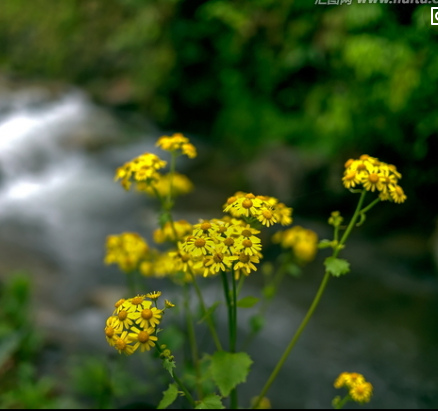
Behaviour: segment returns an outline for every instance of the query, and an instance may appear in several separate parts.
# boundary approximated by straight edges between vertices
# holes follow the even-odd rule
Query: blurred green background
[[[391,242],[394,259],[400,258],[406,248],[411,250],[410,273],[414,276],[436,275],[432,254],[431,239],[436,228],[437,212],[435,197],[437,176],[438,133],[438,28],[430,24],[430,5],[412,4],[357,4],[334,6],[315,5],[313,0],[61,0],[0,0],[0,77],[16,83],[69,84],[87,91],[94,101],[122,118],[133,113],[149,118],[165,133],[181,132],[205,144],[208,150],[188,172],[194,183],[219,189],[218,196],[192,199],[180,202],[194,210],[210,207],[219,210],[220,202],[237,190],[252,190],[247,170],[271,171],[265,160],[273,153],[293,153],[273,178],[279,182],[287,174],[298,174],[301,182],[290,199],[286,193],[259,192],[255,194],[275,195],[293,207],[296,216],[325,223],[331,211],[338,209],[344,214],[351,213],[357,198],[342,187],[341,178],[344,162],[365,153],[397,166],[403,177],[400,183],[408,197],[404,205],[383,204],[360,230],[372,239],[381,239],[389,233],[419,235],[412,241]],[[56,403],[55,381],[43,380],[39,389],[32,364],[40,349],[41,336],[32,330],[27,304],[21,307],[25,319],[8,316],[22,300],[28,301],[31,286],[20,277],[0,288],[4,300],[9,293],[7,309],[0,308],[0,338],[20,328],[0,349],[7,353],[0,360],[0,381],[25,382],[23,389],[10,394],[0,391],[1,400],[9,407],[39,407],[74,406],[71,402]],[[86,397],[91,380],[103,380],[106,370],[92,360],[74,369],[79,393]],[[105,407],[100,397],[93,402]],[[297,165],[288,164],[297,157]],[[7,356],[15,350],[15,359]],[[422,323],[423,331],[431,325]],[[283,186],[288,191],[288,178]],[[436,331],[430,339],[435,343]]]
[[[209,1],[189,0],[65,0],[58,2],[46,0],[0,2],[0,73],[18,78],[67,82],[84,88],[101,104],[148,115],[161,129],[194,134],[209,141],[216,149],[221,162],[245,161],[270,146],[286,144],[316,153],[330,162],[341,164],[349,157],[366,153],[396,165],[404,175],[402,183],[409,200],[403,208],[413,225],[430,230],[435,213],[432,197],[437,171],[434,158],[438,149],[436,103],[436,86],[438,78],[438,29],[430,24],[430,6],[411,4],[356,4],[337,6],[322,6],[308,0],[213,0]],[[332,199],[328,192],[325,213],[331,209]],[[323,173],[316,177],[319,183],[325,184]],[[314,211],[311,203],[308,212],[321,213],[320,206]]]

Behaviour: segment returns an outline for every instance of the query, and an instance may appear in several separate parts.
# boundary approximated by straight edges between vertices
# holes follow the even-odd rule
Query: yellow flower
[[[150,308],[151,304],[152,304],[151,301],[145,300],[145,296],[143,295],[139,295],[137,296],[129,299],[125,302],[124,306],[126,310],[126,311],[131,312],[141,311],[144,309]]]
[[[116,316],[112,316],[107,319],[105,330],[105,333],[106,339],[109,344],[109,345],[114,346],[115,343],[118,338],[118,337],[121,332],[121,330],[116,321]]]
[[[260,252],[262,247],[259,240],[259,242],[254,242],[249,239],[240,237],[242,238],[240,238],[236,239],[235,246],[237,251],[249,255],[256,255]]]
[[[373,389],[373,387],[371,383],[367,382],[361,382],[363,383],[358,383],[352,386],[350,389],[349,393],[351,397],[355,402],[362,403],[366,403],[370,401],[372,395]]]
[[[347,382],[347,379],[349,375],[350,374],[346,372],[342,372],[337,378],[334,383],[334,387],[338,389],[343,387],[346,386]]]
[[[349,373],[346,377],[346,385],[349,387],[351,387],[357,384],[361,384],[365,382],[365,379],[363,375],[358,373]]]
[[[312,261],[318,249],[318,236],[314,231],[306,229],[300,226],[295,226],[282,232],[277,232],[272,238],[273,243],[281,243],[282,248],[291,248],[299,261],[303,263]]]
[[[130,355],[137,349],[130,345],[128,345],[132,342],[128,339],[128,331],[123,331],[123,333],[117,337],[114,343],[114,347],[120,352],[118,353],[123,353],[127,355]]]
[[[407,196],[404,193],[403,189],[399,186],[398,185],[394,187],[390,187],[390,195],[394,202],[398,203],[402,203],[406,200]]]
[[[157,300],[161,295],[162,294],[161,291],[153,291],[155,292],[148,293],[147,292],[146,297],[149,298],[153,300]]]
[[[212,250],[214,246],[213,240],[207,237],[203,237],[189,236],[183,244],[183,250],[194,257],[198,257],[209,254]]]
[[[342,179],[344,186],[348,189],[352,188],[359,184],[360,183],[360,179],[358,173],[354,170],[346,170],[343,178]]]
[[[235,263],[234,268],[237,272],[237,270],[241,270],[243,271],[245,275],[249,275],[251,271],[257,271],[257,267],[252,263],[259,263],[260,261],[258,256],[254,255],[248,255],[244,253],[240,253],[240,255],[238,256],[234,256],[229,259],[233,260],[237,260],[237,263]]]
[[[212,274],[216,274],[220,271],[226,271],[232,263],[231,257],[223,253],[224,246],[216,246],[212,253],[212,256],[206,259],[204,263],[204,267],[208,267],[208,269]],[[205,278],[209,272],[204,271],[204,276]]]
[[[119,311],[114,321],[114,323],[119,329],[128,328],[133,324],[133,319],[137,318],[136,317],[135,313],[129,312],[127,310],[123,309],[123,310]]]
[[[160,323],[162,315],[162,311],[154,307],[150,309],[145,309],[140,312],[132,313],[132,317],[135,321],[141,328],[145,328],[154,327]]]
[[[167,308],[171,308],[175,307],[175,304],[171,303],[170,301],[166,299],[165,302],[165,307]]]
[[[278,222],[276,217],[272,210],[266,208],[262,208],[260,214],[257,218],[262,224],[268,227],[269,227]]]
[[[134,343],[134,351],[140,347],[141,352],[148,351],[155,346],[154,340],[155,341],[159,340],[156,336],[152,335],[155,331],[155,329],[151,327],[147,328],[148,329],[141,330],[135,327],[131,327],[131,331],[128,335],[128,340]]]
[[[164,150],[168,151],[173,152],[181,151],[181,154],[187,155],[189,158],[193,158],[197,155],[195,147],[190,143],[188,138],[184,137],[182,133],[176,133],[171,136],[164,136],[160,137],[156,144],[158,146]]]
[[[362,183],[365,190],[374,192],[377,188],[380,192],[382,190],[382,186],[381,179],[379,174],[379,170],[377,168],[372,170],[368,175],[363,174],[361,180]]]

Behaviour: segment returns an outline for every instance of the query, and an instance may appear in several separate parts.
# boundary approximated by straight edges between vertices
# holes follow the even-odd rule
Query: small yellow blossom
[[[134,344],[133,348],[135,350],[140,347],[141,352],[148,351],[155,346],[154,340],[155,341],[159,340],[156,336],[152,335],[155,331],[155,329],[151,327],[147,328],[148,329],[141,330],[136,327],[131,327],[131,331],[128,335],[128,340]]]
[[[169,173],[164,175],[161,175],[160,178],[155,180],[148,183],[142,182],[137,183],[136,188],[137,191],[144,192],[154,197],[158,196],[162,198],[167,197],[171,191],[173,197],[187,194],[192,191],[194,187],[193,184],[188,177],[184,175],[177,172],[172,173],[174,174]]]
[[[186,155],[190,158],[193,158],[197,156],[196,148],[190,143],[188,138],[184,136],[180,133],[176,133],[171,136],[164,136],[160,137],[156,144],[159,147],[164,150],[172,152],[181,152],[177,154],[182,154]]]
[[[127,355],[130,355],[135,351],[136,347],[135,349],[132,345],[128,345],[132,342],[128,339],[128,331],[123,331],[123,333],[117,337],[114,343],[114,347],[120,352],[118,353],[123,353]]]
[[[107,319],[105,330],[105,334],[107,342],[113,347],[115,343],[118,338],[118,336],[121,332],[121,330],[119,326],[116,321],[116,317],[112,316]]]
[[[131,318],[135,319],[136,324],[142,328],[156,327],[160,323],[162,315],[162,311],[154,307],[150,309],[145,309],[140,312],[133,313]]]
[[[153,291],[155,292],[148,293],[147,292],[146,297],[152,299],[152,300],[156,300],[160,297],[162,293],[159,291]]]
[[[355,402],[362,403],[366,403],[370,401],[372,395],[373,389],[373,387],[371,383],[367,382],[361,382],[363,383],[358,383],[352,386],[350,389],[349,393],[351,397]]]
[[[168,300],[166,298],[165,303],[165,307],[167,308],[171,308],[175,307],[175,304],[174,304]]]

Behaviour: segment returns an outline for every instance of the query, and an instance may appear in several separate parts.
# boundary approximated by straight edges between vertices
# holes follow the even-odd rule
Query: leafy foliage
[[[327,271],[331,274],[336,277],[347,274],[350,270],[349,266],[351,265],[345,259],[341,259],[337,258],[331,256],[331,257],[326,258],[325,262],[324,263],[325,266]]]
[[[216,351],[212,357],[211,370],[211,374],[214,381],[218,387],[221,393],[224,397],[228,396],[233,388],[234,388],[239,384],[246,381],[250,366],[253,362],[249,356],[245,352],[235,353],[230,353],[222,351]]]
[[[175,401],[178,395],[178,388],[176,384],[169,384],[169,386],[167,390],[163,392],[163,397],[159,404],[158,403],[157,409],[165,409]]]

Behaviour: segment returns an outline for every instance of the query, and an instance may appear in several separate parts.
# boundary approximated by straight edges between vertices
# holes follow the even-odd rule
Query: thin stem
[[[195,333],[193,323],[192,317],[189,304],[189,298],[188,287],[185,283],[184,290],[184,303],[186,315],[189,343],[191,351],[192,359],[196,375],[196,388],[198,393],[198,397],[201,399],[203,398],[203,394],[202,387],[200,382],[201,378],[201,373],[199,364],[199,360],[198,351]]]
[[[221,275],[223,284],[224,292],[227,304],[228,315],[229,337],[229,349],[231,353],[233,342],[232,344],[233,324],[233,315],[232,306],[229,288],[226,272],[222,271],[221,270]]]
[[[234,270],[231,271],[232,283],[232,315],[233,319],[232,328],[232,333],[230,337],[230,352],[236,352],[237,328],[237,292],[236,279],[234,274]],[[231,409],[238,409],[238,397],[237,388],[235,387],[231,392],[230,398],[231,400]]]
[[[380,198],[378,198],[376,199],[363,209],[359,212],[364,213],[366,213],[367,212],[378,203],[381,201]]]
[[[330,277],[330,273],[326,272],[316,295],[306,315],[292,339],[281,357],[262,390],[252,408],[256,409],[277,376],[278,373],[284,364],[290,352],[296,343],[311,317],[317,306],[326,287],[328,281]]]
[[[239,296],[244,283],[245,277],[246,277],[245,275],[241,275],[239,281],[237,288],[237,296]]]
[[[206,317],[206,321],[212,335],[213,340],[218,351],[223,351],[221,344],[215,329],[214,325],[210,316]],[[189,268],[189,272],[192,277],[194,286],[200,303],[203,315],[205,316],[207,312],[206,306],[200,289],[198,285],[195,277],[192,271]]]
[[[173,378],[180,388],[184,393],[187,399],[193,407],[194,408],[196,407],[196,403],[195,401],[188,390],[185,386],[177,376],[175,370],[172,371],[172,376]],[[155,346],[159,353],[162,354],[162,350],[159,346],[159,344],[156,344]]]
[[[342,409],[343,407],[351,398],[349,394],[347,394],[338,404],[335,408],[336,409]]]
[[[285,362],[289,354],[293,348],[314,312],[319,303],[330,277],[330,273],[326,271],[316,295],[307,313],[283,354],[277,364],[254,404],[251,408],[256,409],[274,381]],[[363,189],[354,214],[349,224],[340,241],[338,246],[333,252],[333,257],[336,258],[342,248],[342,246],[345,242],[350,234],[361,211],[361,209],[366,193]]]

